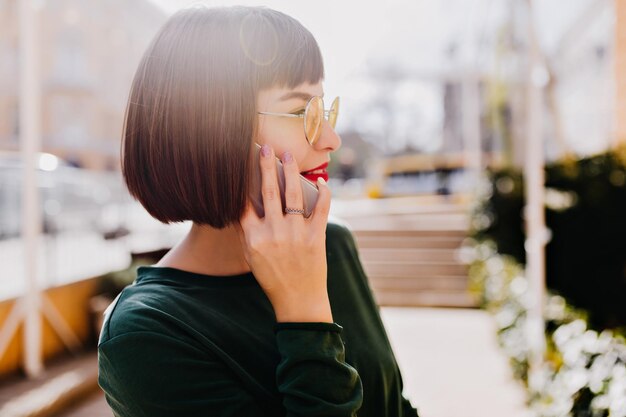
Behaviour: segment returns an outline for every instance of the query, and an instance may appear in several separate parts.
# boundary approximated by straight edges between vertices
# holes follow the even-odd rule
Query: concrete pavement
[[[525,404],[525,392],[522,386],[514,380],[507,359],[497,344],[495,324],[492,317],[485,311],[469,309],[443,309],[386,307],[380,311],[403,376],[406,396],[418,410],[420,416],[437,417],[529,417]]]

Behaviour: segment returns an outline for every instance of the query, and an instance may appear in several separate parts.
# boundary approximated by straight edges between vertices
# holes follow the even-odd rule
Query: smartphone
[[[259,217],[264,217],[264,210],[261,183],[261,170],[259,161],[261,146],[255,143],[253,156],[250,183],[250,199],[256,212]],[[318,190],[316,185],[301,175],[299,177],[302,190],[303,201],[304,217],[308,218],[310,216],[318,198]],[[283,213],[285,208],[285,177],[282,162],[277,158],[275,158],[278,183],[280,194]]]

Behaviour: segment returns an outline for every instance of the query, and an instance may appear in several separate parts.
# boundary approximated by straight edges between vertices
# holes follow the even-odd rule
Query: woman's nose
[[[324,120],[322,123],[322,130],[319,139],[315,142],[314,147],[318,150],[325,150],[331,152],[338,150],[340,147],[342,142],[340,137],[335,131],[328,121]]]

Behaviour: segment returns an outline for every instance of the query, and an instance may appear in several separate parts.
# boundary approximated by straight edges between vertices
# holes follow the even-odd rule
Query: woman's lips
[[[319,177],[323,178],[327,182],[329,178],[326,168],[328,167],[328,162],[327,162],[311,170],[301,173],[301,175],[307,179],[315,184],[316,184]]]
[[[322,178],[327,182],[328,182],[329,177],[327,171],[322,171],[324,172],[316,174],[312,173],[306,173],[300,174],[308,180],[315,184],[317,183],[317,179],[321,177]]]

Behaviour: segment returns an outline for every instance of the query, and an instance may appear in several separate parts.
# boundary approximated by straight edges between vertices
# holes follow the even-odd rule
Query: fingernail
[[[326,182],[324,178],[320,177],[318,177],[318,181],[317,179],[318,185],[322,185],[325,186],[326,184]]]
[[[283,155],[283,163],[289,163],[293,161],[293,158],[291,153],[289,152],[285,152]]]
[[[270,149],[268,145],[267,144],[263,144],[261,148],[261,154],[263,157],[267,157],[270,156]]]

